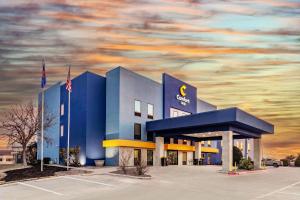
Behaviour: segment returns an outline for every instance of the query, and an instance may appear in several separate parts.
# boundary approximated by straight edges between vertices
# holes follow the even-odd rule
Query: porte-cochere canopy
[[[243,138],[260,138],[262,134],[274,134],[274,126],[271,124],[248,113],[238,108],[231,108],[218,110],[194,114],[180,117],[172,118],[150,121],[146,123],[146,129],[148,133],[152,133],[156,136],[172,137],[175,136],[191,136],[197,138],[200,140],[214,139],[221,138],[221,135],[217,134],[203,138],[201,138],[201,134],[223,131],[232,131],[235,133],[234,138],[240,139]]]

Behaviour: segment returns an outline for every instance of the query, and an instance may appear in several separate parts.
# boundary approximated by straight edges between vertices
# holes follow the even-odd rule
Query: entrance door
[[[178,151],[170,150],[168,150],[167,153],[168,165],[178,165]]]
[[[134,164],[135,166],[139,164],[140,164],[141,160],[141,149],[134,149]]]
[[[187,152],[183,152],[182,155],[183,156],[182,161],[182,165],[187,165]]]
[[[148,165],[152,166],[153,164],[153,150],[147,150],[147,165],[150,166]]]

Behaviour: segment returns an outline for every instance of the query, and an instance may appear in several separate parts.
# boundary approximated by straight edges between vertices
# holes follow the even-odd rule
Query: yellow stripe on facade
[[[186,151],[195,151],[195,147],[187,145],[177,144],[165,144],[165,150],[171,150]]]
[[[201,147],[201,151],[205,153],[219,153],[219,149],[210,147]]]
[[[107,148],[108,147],[127,147],[142,148],[155,149],[155,143],[151,142],[138,141],[132,140],[121,140],[118,139],[114,140],[107,140],[103,141],[103,147]]]
[[[110,147],[127,147],[138,148],[155,149],[155,143],[151,142],[140,141],[130,140],[124,140],[117,139],[113,140],[107,140],[103,141],[103,147],[107,148]],[[165,150],[169,150],[186,151],[191,151],[191,152],[195,151],[195,147],[193,146],[186,145],[180,144],[165,144],[164,146]],[[202,152],[205,153],[219,153],[219,151],[217,148],[207,147],[201,147]]]

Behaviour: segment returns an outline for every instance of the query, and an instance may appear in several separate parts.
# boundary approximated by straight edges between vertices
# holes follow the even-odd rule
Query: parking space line
[[[58,195],[62,196],[64,194],[60,193],[50,190],[40,187],[25,183],[21,182],[18,182],[18,184],[33,188],[44,191]]]
[[[98,185],[102,185],[112,187],[114,186],[112,185],[100,182],[87,180],[85,179],[76,178],[74,177],[65,176],[61,178],[73,179],[71,180],[76,180],[84,182],[98,184]]]
[[[296,185],[300,184],[300,181],[294,183],[279,189],[268,193],[257,197],[253,199],[261,199],[265,197],[270,196],[276,193],[279,193]]]
[[[296,193],[288,192],[279,192],[277,193],[284,194],[293,195],[300,196],[300,193]]]

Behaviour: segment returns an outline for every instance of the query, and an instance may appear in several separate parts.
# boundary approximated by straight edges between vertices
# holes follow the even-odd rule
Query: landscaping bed
[[[64,167],[50,166],[44,166],[44,169],[42,173],[40,170],[40,165],[36,165],[34,166],[30,166],[27,168],[13,170],[5,171],[6,176],[0,180],[1,181],[7,182],[24,180],[51,176],[60,175],[72,174],[88,173],[87,171],[81,170],[74,170],[66,171],[68,170]]]
[[[131,176],[145,178],[151,178],[151,176],[147,174],[142,175],[138,175],[135,168],[130,168],[126,170],[126,173],[123,172],[123,170],[119,170],[111,172],[109,173],[121,175]]]

